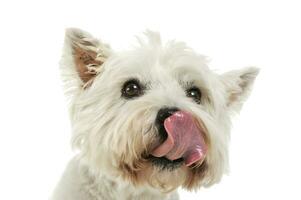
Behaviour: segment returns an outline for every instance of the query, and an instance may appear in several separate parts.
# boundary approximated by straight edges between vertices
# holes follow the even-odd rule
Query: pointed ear
[[[221,75],[222,82],[224,83],[226,91],[225,91],[227,107],[231,110],[238,112],[239,112],[244,102],[248,97],[249,96],[254,82],[259,72],[259,69],[255,67],[249,67],[239,70],[235,70],[225,73]]]
[[[111,52],[109,46],[96,39],[88,33],[79,29],[73,28],[66,29],[63,57],[62,56],[61,66],[64,80],[69,87],[82,88],[84,89],[90,86],[96,76],[100,71],[101,67],[106,60],[109,56]]]

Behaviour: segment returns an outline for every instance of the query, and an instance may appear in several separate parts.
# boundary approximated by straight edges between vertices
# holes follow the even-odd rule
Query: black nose
[[[169,117],[174,113],[178,111],[179,111],[179,109],[175,107],[166,107],[162,108],[158,111],[156,119],[156,124],[159,136],[163,143],[167,138],[167,133],[164,127],[164,123],[165,119]]]
[[[175,107],[163,107],[165,108],[161,108],[158,112],[157,117],[156,119],[158,123],[164,123],[164,120],[169,117],[174,113],[178,111],[179,111],[179,109]]]

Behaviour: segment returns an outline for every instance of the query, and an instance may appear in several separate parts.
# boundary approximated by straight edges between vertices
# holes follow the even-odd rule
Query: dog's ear
[[[227,72],[221,75],[222,82],[224,83],[226,91],[225,90],[227,107],[230,109],[234,111],[239,112],[244,102],[248,97],[251,91],[254,82],[259,72],[259,69],[255,67],[246,67],[246,68],[239,70],[235,70]]]
[[[70,28],[66,30],[63,57],[61,62],[61,66],[64,80],[66,84],[73,87],[80,88],[84,89],[90,86],[94,79],[100,71],[101,67],[109,56],[111,52],[109,46],[96,39],[88,33],[79,29],[74,28]]]

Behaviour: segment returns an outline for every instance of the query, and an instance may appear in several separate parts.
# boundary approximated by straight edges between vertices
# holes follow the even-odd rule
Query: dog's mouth
[[[157,157],[150,155],[149,156],[147,159],[155,166],[162,170],[169,170],[171,171],[180,167],[184,164],[184,158],[180,158],[175,160],[169,160],[168,158],[164,157]]]
[[[170,116],[165,119],[163,123],[159,125],[158,131],[160,131],[161,138],[161,142],[152,149],[151,153],[148,158],[155,166],[159,166],[163,169],[174,169],[179,167],[185,164],[188,167],[192,166],[197,163],[202,163],[206,156],[208,147],[205,141],[205,135],[203,129],[199,125],[193,115],[186,111],[177,111]]]

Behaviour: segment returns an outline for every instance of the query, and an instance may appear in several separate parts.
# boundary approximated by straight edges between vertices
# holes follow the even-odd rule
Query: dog
[[[176,190],[181,187],[189,191],[204,187],[208,187],[219,182],[228,169],[228,146],[231,124],[231,117],[240,111],[243,103],[249,95],[255,79],[259,72],[258,68],[250,67],[219,74],[209,69],[206,57],[198,54],[182,42],[172,41],[162,43],[159,34],[148,30],[142,37],[138,37],[138,45],[128,51],[113,51],[110,46],[86,32],[75,28],[66,29],[65,41],[61,63],[61,68],[66,94],[69,100],[72,129],[72,146],[79,152],[69,163],[63,175],[52,196],[52,200],[176,200],[180,198]]]

